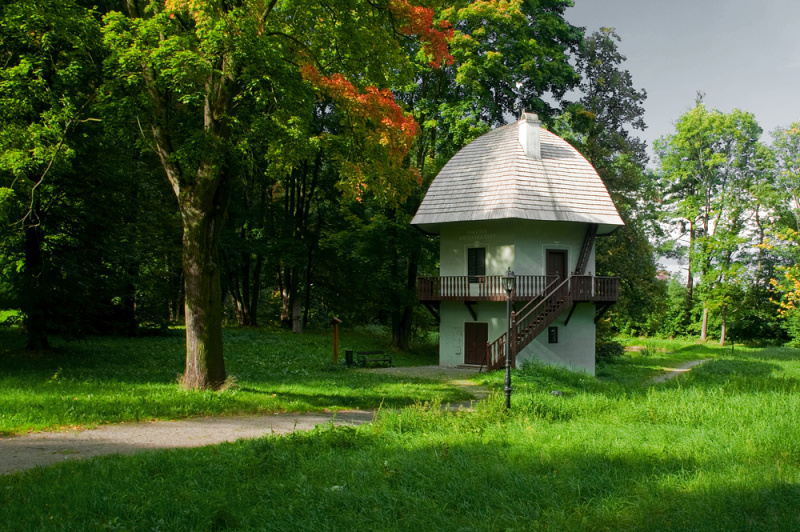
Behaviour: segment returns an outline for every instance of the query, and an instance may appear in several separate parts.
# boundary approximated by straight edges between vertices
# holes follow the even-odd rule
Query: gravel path
[[[75,459],[83,459],[112,454],[131,454],[142,451],[186,447],[196,447],[249,438],[256,438],[269,434],[284,434],[299,430],[310,430],[319,424],[356,425],[371,422],[376,414],[372,411],[346,411],[303,414],[293,413],[258,416],[227,416],[196,418],[178,421],[165,421],[106,425],[93,429],[58,432],[41,432],[11,437],[0,437],[0,475]],[[488,390],[465,379],[477,373],[475,369],[442,368],[438,366],[419,367],[389,368],[357,370],[395,375],[399,377],[411,377],[443,380],[468,391],[478,400],[488,395]],[[450,409],[471,408],[473,401],[447,405]]]
[[[176,421],[165,421],[108,425],[88,430],[74,430],[63,432],[42,432],[13,437],[0,438],[0,474],[6,474],[39,466],[45,466],[68,460],[83,459],[112,454],[132,454],[140,451],[210,445],[246,438],[256,438],[269,434],[284,434],[298,430],[310,430],[319,424],[356,425],[373,421],[374,411],[341,411],[306,414],[295,413],[259,416],[229,416],[198,418]]]
[[[372,411],[351,410],[347,411],[299,414],[291,413],[256,416],[227,416],[196,418],[178,421],[166,421],[105,425],[94,429],[59,432],[43,432],[11,437],[0,437],[0,475],[61,462],[112,454],[132,454],[137,452],[161,449],[195,447],[264,436],[268,434],[284,434],[300,430],[311,430],[319,424],[356,425],[371,422],[376,414]],[[357,370],[405,377],[422,378],[445,381],[470,393],[474,400],[443,406],[450,409],[470,409],[477,400],[485,399],[489,393],[488,389],[467,379],[478,372],[473,368],[446,368],[438,366],[383,368]],[[689,371],[694,367],[710,359],[687,362],[676,368],[664,368],[665,373],[652,379],[652,384],[660,383]]]

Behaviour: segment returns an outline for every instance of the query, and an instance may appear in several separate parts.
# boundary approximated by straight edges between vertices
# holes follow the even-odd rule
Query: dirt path
[[[256,438],[269,434],[284,434],[299,430],[310,430],[319,424],[356,425],[371,422],[376,414],[372,411],[346,411],[303,414],[293,413],[258,416],[227,416],[196,418],[178,421],[167,421],[105,425],[95,429],[60,432],[43,432],[13,437],[0,437],[0,475],[75,459],[84,459],[117,453],[128,454],[150,450],[203,446],[241,439]],[[478,400],[488,395],[488,389],[466,380],[478,370],[449,369],[436,366],[369,369],[359,370],[407,377],[426,378],[446,381],[469,392]],[[452,409],[471,408],[474,400],[446,406]]]
[[[709,361],[712,359],[703,359],[701,360],[696,360],[687,362],[675,368],[662,368],[666,373],[655,377],[649,381],[653,384],[662,383],[670,379],[672,379],[682,374],[689,372],[693,367]]]
[[[232,416],[197,418],[178,421],[167,421],[106,425],[95,429],[60,432],[43,432],[14,437],[0,438],[0,475],[75,459],[83,459],[118,453],[127,454],[148,450],[203,446],[246,438],[257,438],[271,433],[283,434],[299,430],[310,430],[318,425],[332,422],[336,425],[356,425],[372,421],[375,412],[369,411],[342,411],[307,414],[294,413],[258,416]]]
[[[451,385],[461,389],[473,396],[473,400],[450,404],[449,408],[455,410],[459,408],[471,408],[475,402],[487,398],[490,392],[488,388],[468,380],[479,373],[478,368],[453,368],[438,366],[417,366],[415,367],[400,367],[367,369],[357,370],[362,371],[408,377],[446,381]]]

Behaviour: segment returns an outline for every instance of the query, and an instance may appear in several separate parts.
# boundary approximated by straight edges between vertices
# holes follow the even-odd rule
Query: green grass
[[[16,310],[0,310],[0,326],[5,325],[5,322],[12,321],[20,316],[20,312]]]
[[[506,413],[499,393],[479,405],[477,413],[440,411],[436,402],[398,410],[384,409],[375,424],[356,428],[319,428],[312,432],[195,449],[168,451],[63,464],[0,478],[0,521],[20,530],[582,530],[793,531],[800,527],[800,351],[780,348],[723,350],[709,344],[665,342],[656,354],[645,357],[632,353],[600,368],[600,378],[534,365],[513,373],[513,410]],[[645,384],[655,369],[698,358],[713,359],[677,379],[658,385]],[[503,388],[501,373],[479,377],[498,392]]]
[[[98,338],[67,342],[55,339],[53,352],[29,353],[21,349],[23,338],[13,330],[0,329],[0,433],[17,433],[29,431],[153,419],[167,419],[216,414],[267,413],[285,411],[305,411],[408,406],[418,400],[454,401],[469,398],[464,392],[443,384],[416,379],[400,379],[344,369],[344,349],[373,350],[385,348],[386,338],[372,334],[346,331],[342,333],[339,364],[332,363],[332,341],[330,332],[298,335],[276,330],[225,330],[225,357],[228,374],[235,378],[236,385],[226,392],[184,391],[177,385],[177,377],[182,373],[185,354],[184,331],[170,331],[167,336],[132,339]],[[422,345],[413,353],[394,353],[394,365],[436,364],[436,345]]]

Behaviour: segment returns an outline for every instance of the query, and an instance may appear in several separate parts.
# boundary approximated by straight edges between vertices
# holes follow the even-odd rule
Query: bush
[[[621,356],[624,354],[624,348],[621,343],[614,341],[598,341],[596,344],[596,357],[598,361],[608,361]]]

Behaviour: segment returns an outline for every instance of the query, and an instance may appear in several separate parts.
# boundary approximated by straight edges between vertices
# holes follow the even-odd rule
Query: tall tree
[[[177,199],[183,224],[183,267],[185,280],[187,357],[183,384],[188,388],[218,388],[226,378],[222,346],[222,299],[220,279],[219,240],[229,203],[233,150],[233,134],[238,115],[237,103],[246,93],[262,93],[265,98],[286,97],[278,106],[282,111],[296,99],[291,94],[306,81],[327,94],[344,115],[354,117],[351,127],[391,146],[399,138],[392,131],[403,117],[389,94],[376,88],[362,92],[367,84],[385,80],[403,67],[404,57],[399,41],[405,35],[419,35],[433,61],[441,61],[446,51],[446,36],[430,25],[430,11],[399,0],[379,5],[363,0],[350,0],[330,5],[301,0],[244,0],[237,2],[178,0],[140,2],[129,0],[127,13],[106,16],[105,40],[113,54],[108,66],[133,89],[142,91],[142,117]],[[342,183],[356,195],[362,194],[372,185],[390,184],[397,171],[381,178],[357,164],[342,164]],[[348,81],[348,76],[362,84],[361,91]]]
[[[595,168],[606,186],[626,225],[612,235],[597,239],[596,270],[605,274],[622,274],[622,291],[619,304],[611,312],[618,327],[629,332],[643,332],[644,322],[640,318],[651,313],[654,302],[663,297],[664,285],[656,280],[656,267],[653,249],[649,241],[656,228],[649,205],[652,197],[652,188],[645,172],[647,160],[645,143],[634,135],[634,131],[646,129],[643,104],[647,92],[635,88],[630,72],[623,68],[626,57],[618,51],[619,37],[612,28],[603,28],[584,38],[576,58],[576,69],[582,76],[578,89],[580,97],[577,102],[567,103],[554,125],[556,132],[575,146]]]
[[[710,310],[719,309],[722,320],[721,336],[724,341],[727,302],[725,289],[741,274],[741,255],[737,252],[744,239],[743,232],[752,204],[749,200],[755,174],[759,171],[758,163],[760,150],[758,140],[761,131],[752,114],[737,109],[727,115],[717,110],[708,111],[702,101],[699,97],[696,106],[678,119],[675,133],[658,141],[656,148],[659,156],[666,219],[674,224],[674,231],[678,237],[688,236],[689,283],[687,287],[687,299],[693,297],[694,279],[699,275],[701,300],[703,309],[700,330],[701,339],[706,340]]]
[[[768,252],[773,256],[778,266],[775,271],[765,272],[770,281],[770,288],[775,288],[774,300],[779,306],[779,312],[785,319],[787,328],[796,346],[800,340],[800,122],[795,122],[786,127],[777,128],[772,134],[773,139],[772,150],[774,157],[774,178],[765,192],[766,202],[771,208],[768,219],[774,223],[767,222],[767,237],[762,239],[762,245],[758,248],[760,253]]]
[[[0,7],[0,42],[5,55],[3,68],[0,72],[0,187],[0,201],[6,202],[6,213],[16,218],[8,221],[20,230],[24,247],[21,262],[24,266],[18,292],[18,302],[24,313],[29,349],[48,348],[47,332],[49,315],[54,308],[52,297],[57,273],[48,262],[45,247],[47,216],[63,200],[64,188],[69,183],[79,145],[85,142],[86,129],[99,81],[99,62],[100,27],[95,13],[73,1],[38,0],[33,2],[5,3]]]

